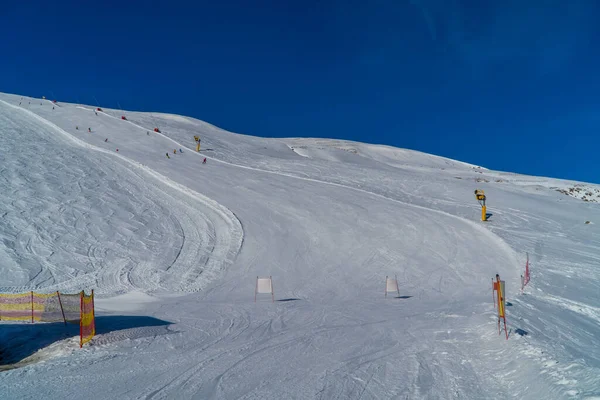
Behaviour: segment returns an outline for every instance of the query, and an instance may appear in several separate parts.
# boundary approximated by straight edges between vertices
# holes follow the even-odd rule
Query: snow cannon
[[[122,120],[126,120],[128,119],[124,116],[122,116],[121,118]]]
[[[158,129],[160,128],[154,128],[154,132],[160,133],[162,132]]]
[[[482,208],[482,221],[487,221],[486,204],[486,198],[485,194],[483,190],[476,189],[474,193],[475,193],[476,198],[481,206]]]

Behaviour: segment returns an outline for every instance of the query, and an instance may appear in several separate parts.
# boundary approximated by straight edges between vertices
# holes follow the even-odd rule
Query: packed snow
[[[579,183],[496,171],[410,150],[339,140],[298,138],[270,139],[231,133],[192,118],[168,114],[131,112],[0,94],[0,292],[96,290],[97,337],[79,350],[75,328],[61,324],[0,323],[0,397],[10,399],[60,399],[77,397],[167,399],[600,399],[600,236],[594,223],[600,219],[599,206],[558,192]],[[506,281],[508,339],[498,333],[490,283],[496,272]],[[269,295],[255,295],[256,277],[272,277],[275,303]],[[482,223],[480,207],[473,195],[475,189],[486,190],[490,219]],[[385,276],[398,277],[400,295],[384,296]],[[521,294],[520,275],[524,273],[526,253],[530,256],[531,282]],[[195,152],[194,134],[201,137],[201,152]],[[586,183],[586,189],[595,192],[600,187]]]

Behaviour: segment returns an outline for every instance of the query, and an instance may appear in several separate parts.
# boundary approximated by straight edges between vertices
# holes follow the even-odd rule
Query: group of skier
[[[202,163],[205,164],[207,163],[207,159],[205,156]],[[102,110],[98,108],[97,110],[94,110],[95,115],[98,115],[97,111]],[[170,159],[171,158],[168,152],[167,151],[166,156],[166,157]],[[173,154],[177,154],[177,149],[173,149]],[[91,127],[89,127],[88,130],[89,133],[92,133]],[[104,142],[108,143],[108,138],[105,138]],[[179,152],[179,153],[183,153],[182,149],[180,147]],[[20,99],[22,100],[19,103],[20,106],[22,104],[23,98]],[[79,131],[79,126],[76,126],[75,129]],[[160,132],[156,127],[154,131]],[[147,136],[149,136],[149,131],[146,131]],[[28,104],[31,104],[30,100]],[[55,109],[53,105],[53,110]],[[199,142],[199,139],[196,140]],[[115,150],[118,151],[118,150],[119,149]],[[124,119],[126,118],[121,118]]]
[[[52,110],[55,110],[55,108],[54,104],[56,104],[56,100],[54,100],[52,101],[53,105]],[[19,102],[19,106],[21,106],[23,99],[23,98],[22,96]],[[29,100],[28,105],[31,105],[31,101],[30,102]],[[43,103],[43,102],[41,102],[40,104],[42,107]],[[43,98],[45,101],[45,96]]]
[[[166,156],[169,160],[171,158],[168,152],[167,151]],[[205,157],[203,160],[203,164],[206,164],[207,160]],[[177,150],[175,148],[173,151],[173,154],[177,154]],[[182,149],[180,147],[179,152],[179,153],[183,153]]]

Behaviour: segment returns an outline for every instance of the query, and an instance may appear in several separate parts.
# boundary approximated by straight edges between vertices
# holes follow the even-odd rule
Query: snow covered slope
[[[69,398],[84,390],[110,398],[411,399],[600,398],[600,292],[598,206],[561,194],[554,188],[571,186],[577,183],[503,173],[413,151],[346,141],[318,139],[267,139],[230,133],[195,119],[167,114],[123,112],[59,103],[0,94],[1,200],[0,291],[96,289],[98,336],[81,351],[59,326],[0,324],[3,357],[22,366],[0,373],[0,390],[10,398]],[[489,280],[498,272],[507,283],[509,342],[497,334]],[[265,297],[254,303],[255,277],[273,275],[276,303]],[[483,224],[473,193],[475,187],[486,191],[491,219]],[[519,279],[528,251],[532,262],[532,283],[520,296]],[[398,275],[401,296],[384,298],[385,275]],[[46,337],[43,345],[23,350],[22,337]],[[202,151],[196,154],[193,135],[201,136]]]

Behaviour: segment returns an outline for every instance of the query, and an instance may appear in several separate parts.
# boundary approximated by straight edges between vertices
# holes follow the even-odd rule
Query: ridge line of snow
[[[227,165],[243,169],[282,176],[298,179],[306,181],[334,186],[357,191],[387,200],[422,210],[430,211],[456,219],[465,222],[476,230],[484,234],[499,244],[499,247],[513,258],[517,266],[518,262],[516,251],[509,246],[502,238],[475,222],[459,216],[448,213],[444,211],[404,202],[400,200],[363,189],[338,183],[321,180],[313,178],[303,177],[276,171],[271,171],[253,167],[246,166],[225,161],[207,156],[193,151],[192,154],[202,157]],[[185,147],[182,144],[160,132],[154,132],[157,134],[181,147]],[[126,119],[125,121],[143,130],[149,130]],[[118,118],[101,111],[99,112],[108,117],[119,120]],[[88,111],[95,111],[90,109],[81,106],[76,107]]]
[[[367,190],[333,182],[326,181],[313,178],[302,177],[276,171],[271,171],[237,164],[210,157],[205,157],[219,163],[243,169],[271,174],[293,178],[316,183],[325,184],[357,191],[401,204],[423,210],[436,212],[436,213],[454,218],[467,223],[480,232],[491,238],[495,242],[500,243],[500,247],[515,260],[515,265],[519,265],[516,256],[516,252],[501,238],[497,235],[474,222],[464,218],[439,210],[409,203],[404,202],[400,200],[376,193]],[[160,132],[154,132],[166,139],[167,139],[181,147],[185,147],[182,144]],[[125,121],[143,130],[149,130],[128,120]],[[100,113],[108,117],[119,120],[118,118],[101,111]],[[191,152],[198,157],[206,156],[195,152]],[[89,111],[94,111],[81,106],[76,107],[82,109]]]

